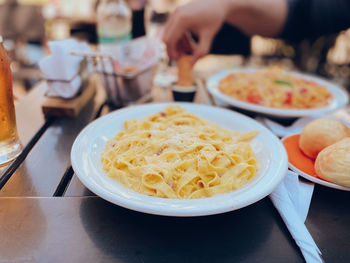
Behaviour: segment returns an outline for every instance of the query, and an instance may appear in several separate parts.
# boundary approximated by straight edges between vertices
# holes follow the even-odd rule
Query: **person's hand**
[[[163,40],[167,47],[168,54],[171,59],[176,59],[183,53],[190,50],[193,52],[193,62],[194,62],[204,55],[208,54],[214,37],[224,22],[228,11],[225,0],[218,1],[212,0],[194,0],[188,4],[180,7],[175,10],[170,17],[165,27],[163,38]],[[198,39],[198,43],[194,43],[189,37],[192,32]]]
[[[197,60],[208,53],[214,37],[224,22],[226,22],[237,28],[247,35],[251,36],[256,34],[268,37],[277,37],[281,32],[287,19],[288,9],[287,0],[219,0],[194,0],[188,4],[180,7],[171,15],[165,27],[163,40],[167,46],[168,55],[172,59],[176,59],[183,53],[188,53],[189,49],[193,56],[193,63]],[[198,39],[198,43],[193,43],[190,37],[192,32]]]

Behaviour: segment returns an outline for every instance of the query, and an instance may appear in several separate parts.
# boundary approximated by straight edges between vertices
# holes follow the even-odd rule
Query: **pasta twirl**
[[[108,176],[115,178],[127,187],[144,194],[156,197],[186,199],[207,197],[237,189],[249,182],[255,175],[257,171],[257,160],[248,142],[256,135],[257,131],[243,133],[229,131],[190,113],[178,106],[169,106],[160,112],[139,120],[129,120],[125,122],[125,131],[120,132],[113,138],[108,141],[101,158],[102,165]]]

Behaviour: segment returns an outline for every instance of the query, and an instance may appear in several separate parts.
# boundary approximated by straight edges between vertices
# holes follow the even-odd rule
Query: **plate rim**
[[[77,176],[86,187],[100,197],[112,203],[122,207],[136,211],[157,215],[169,216],[186,217],[203,216],[224,213],[242,208],[259,201],[268,195],[281,183],[285,176],[288,168],[288,163],[287,154],[284,147],[279,139],[263,125],[253,119],[242,114],[225,108],[208,105],[189,103],[179,103],[175,102],[171,103],[167,102],[168,103],[152,103],[128,107],[109,113],[89,123],[79,134],[74,141],[71,152],[71,159],[72,167]],[[96,187],[96,185],[91,183],[87,176],[84,176],[79,168],[75,155],[77,150],[78,144],[83,136],[96,125],[97,125],[105,119],[114,117],[121,115],[130,108],[155,107],[164,107],[170,105],[190,105],[196,107],[207,107],[215,108],[220,111],[226,111],[233,115],[238,115],[255,123],[256,127],[263,130],[268,133],[270,137],[275,143],[275,147],[278,148],[279,160],[278,164],[274,166],[270,164],[265,172],[269,172],[270,167],[274,167],[274,175],[268,179],[265,180],[271,181],[268,185],[264,187],[264,191],[261,191],[259,197],[250,198],[249,200],[242,201],[237,205],[228,205],[220,210],[212,207],[201,211],[193,210],[195,211],[174,211],[170,209],[166,211],[162,210],[152,210],[144,206],[127,204],[119,200],[115,201],[116,197],[113,198],[107,194],[106,194],[101,185]],[[191,203],[191,200],[205,200],[209,198],[204,198],[202,199],[171,199],[172,201],[180,203],[182,202],[186,203],[187,202]],[[164,200],[165,198],[153,197],[135,192],[133,194],[142,196],[142,198],[160,199]],[[243,192],[248,189],[242,188]],[[263,177],[258,180],[264,179]]]
[[[343,186],[317,178],[306,173],[297,168],[288,161],[288,167],[293,171],[304,178],[310,181],[327,187],[339,190],[348,191],[350,191],[350,188],[348,187]],[[283,137],[281,140],[282,142],[288,138],[292,136],[294,136],[299,134],[301,133],[295,133]]]
[[[233,68],[220,71],[210,76],[206,83],[206,87],[210,94],[216,98],[232,106],[245,110],[277,117],[285,117],[289,118],[302,117],[324,114],[332,112],[347,105],[349,101],[349,96],[342,87],[339,86],[322,77],[310,74],[292,71],[287,71],[288,74],[301,78],[313,80],[317,83],[325,85],[330,93],[336,98],[333,102],[326,106],[313,109],[285,109],[261,106],[246,102],[240,101],[221,92],[218,88],[218,82],[229,74],[234,73],[247,72],[247,73],[259,70],[263,70],[263,68],[246,67],[244,68]]]

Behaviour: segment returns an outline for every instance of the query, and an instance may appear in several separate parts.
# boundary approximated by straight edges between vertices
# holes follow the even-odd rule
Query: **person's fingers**
[[[175,29],[175,30],[170,38],[165,43],[167,48],[168,56],[172,59],[177,59],[179,55],[178,48],[177,50],[178,45],[178,41],[179,42],[181,38],[181,34],[180,29]]]
[[[189,54],[193,52],[193,47],[190,41],[188,34],[185,34],[178,42],[177,47],[177,51],[180,53],[184,53]]]
[[[166,45],[168,54],[171,59],[177,59],[181,52],[179,52],[178,48],[178,44],[185,34],[187,30],[188,25],[187,24],[187,20],[181,12],[177,11],[174,11],[176,12],[170,16],[169,23],[167,23],[167,24],[163,38],[163,40]]]
[[[169,39],[171,35],[169,33],[169,28],[171,28],[173,23],[174,17],[175,16],[177,11],[176,10],[172,13],[171,14],[167,20],[167,21],[164,28],[164,33],[162,38],[163,42],[165,42],[169,41]]]
[[[168,56],[172,59],[174,59],[176,56],[176,43],[178,40],[179,39],[174,39],[174,35],[175,37],[176,35],[174,31],[179,31],[179,27],[177,25],[177,20],[178,10],[175,10],[171,15],[168,20],[164,29],[163,42],[165,43],[167,50]]]
[[[199,36],[199,41],[197,45],[195,46],[193,56],[193,63],[194,63],[200,58],[205,55],[209,53],[211,45],[213,39],[215,34],[209,31],[203,31]]]

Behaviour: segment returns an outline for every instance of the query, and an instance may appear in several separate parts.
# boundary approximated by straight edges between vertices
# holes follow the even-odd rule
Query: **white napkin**
[[[267,118],[259,117],[255,119],[264,125],[272,131],[275,135],[279,137],[283,137],[301,132],[304,126],[311,121],[317,117],[307,117],[301,118],[294,122],[291,126],[287,127],[281,125]]]
[[[80,64],[83,58],[78,56],[74,56],[70,55],[70,51],[77,50],[82,51],[89,51],[90,49],[87,43],[77,41],[73,39],[67,39],[59,41],[51,41],[48,43],[51,53],[51,54],[43,59],[39,62],[39,66],[44,75],[45,78],[49,80],[61,80],[69,82],[52,81],[48,81],[48,96],[55,96],[65,98],[71,98],[75,96],[79,90],[82,82],[80,75],[79,77]]]
[[[304,223],[307,217],[310,205],[314,187],[314,183],[299,180],[299,175],[291,171],[288,171],[286,176],[282,182],[270,195],[270,199],[279,213],[292,236],[299,247],[307,263],[319,262],[323,262],[320,256],[321,252],[320,251],[306,227]],[[300,133],[305,125],[317,117],[313,116],[314,117],[308,117],[300,118],[289,127],[285,127],[275,122],[263,117],[257,117],[256,120],[266,126],[276,135],[280,137],[283,137],[297,133]]]
[[[300,182],[296,173],[289,171],[288,172],[283,182],[270,194],[270,198],[275,207],[278,211],[292,236],[299,247],[307,263],[314,262],[323,262],[320,256],[321,252],[320,251],[306,227],[304,223],[308,212],[314,187],[313,183]]]

